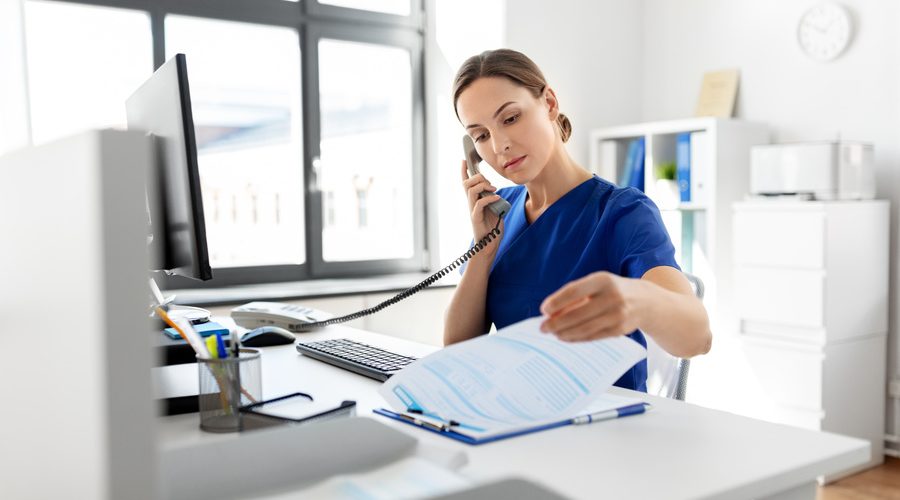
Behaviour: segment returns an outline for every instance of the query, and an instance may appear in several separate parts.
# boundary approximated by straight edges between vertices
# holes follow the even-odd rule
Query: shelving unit
[[[707,286],[706,303],[715,328],[729,327],[729,331],[736,331],[732,287],[732,227],[731,204],[740,200],[749,192],[750,146],[769,143],[769,133],[767,125],[739,120],[702,117],[680,120],[651,122],[612,127],[593,130],[590,135],[590,168],[602,178],[616,183],[623,171],[629,142],[641,137],[645,140],[644,171],[645,191],[660,207],[663,220],[676,247],[676,256],[683,269],[701,277]],[[705,147],[697,151],[699,163],[704,166],[700,174],[705,187],[705,198],[702,202],[668,203],[656,185],[655,166],[676,160],[676,138],[679,133],[705,132]]]

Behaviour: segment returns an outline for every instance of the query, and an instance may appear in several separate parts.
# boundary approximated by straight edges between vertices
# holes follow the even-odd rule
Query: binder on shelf
[[[686,203],[692,201],[691,185],[692,181],[691,162],[691,133],[679,133],[676,137],[676,177],[679,189],[681,203]]]
[[[709,156],[710,150],[708,134],[704,131],[690,133],[690,190],[691,200],[694,204],[701,205],[705,205],[708,201],[708,197],[706,181],[709,172],[712,168],[712,162]]]
[[[635,157],[637,150],[637,144],[636,139],[628,142],[627,152],[621,174],[616,183],[621,187],[626,187],[630,186],[631,178],[634,167]]]
[[[634,147],[634,154],[629,156],[631,160],[631,167],[629,180],[627,185],[638,189],[644,192],[644,179],[645,175],[644,173],[645,141],[643,137],[632,140]]]

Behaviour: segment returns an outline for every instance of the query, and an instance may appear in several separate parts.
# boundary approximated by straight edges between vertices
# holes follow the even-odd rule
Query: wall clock
[[[819,61],[829,61],[835,59],[846,49],[850,42],[853,34],[853,28],[849,11],[841,5],[830,1],[818,3],[805,12],[798,24],[797,35],[798,43],[808,56]]]

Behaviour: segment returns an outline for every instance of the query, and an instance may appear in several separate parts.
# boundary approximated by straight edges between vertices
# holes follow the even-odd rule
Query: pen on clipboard
[[[395,414],[400,417],[411,422],[416,425],[441,432],[449,431],[455,426],[459,425],[458,423],[452,420],[446,422],[444,421],[438,421],[429,417],[425,417],[420,410],[410,410],[409,413],[404,413],[400,412]]]
[[[614,419],[644,413],[647,409],[649,405],[642,403],[635,404],[616,409],[607,410],[590,414],[578,416],[572,419],[572,425],[578,425],[589,424],[595,422]]]

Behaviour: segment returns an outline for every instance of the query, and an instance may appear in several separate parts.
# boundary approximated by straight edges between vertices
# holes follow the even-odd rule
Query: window
[[[165,17],[166,59],[182,52],[186,54],[189,77],[211,266],[216,268],[305,263],[304,226],[304,198],[302,160],[302,132],[299,37],[295,29],[170,15]]]
[[[320,0],[319,3],[337,6],[371,11],[404,16],[410,15],[410,2],[407,0]]]
[[[367,257],[380,259],[411,258],[414,254],[413,221],[413,202],[411,66],[410,52],[402,48],[328,39],[319,41],[321,124],[321,168],[318,174],[321,188],[331,196],[330,208],[335,212],[327,217],[332,223],[323,228],[323,260],[328,261],[356,261]],[[347,68],[353,68],[354,75],[348,74]]]
[[[418,270],[425,266],[423,71],[423,18],[419,3],[408,0],[353,1],[349,0],[237,0],[230,2],[186,2],[175,0],[26,0],[26,29],[33,136],[37,142],[91,127],[124,126],[124,101],[158,66],[179,52],[187,58],[213,281],[204,284],[176,277],[164,280],[165,288],[217,286]]]
[[[27,1],[24,8],[27,55],[29,102],[33,142],[43,143],[89,128],[122,127],[126,123],[124,101],[149,75],[148,70],[152,68],[152,54],[150,15],[142,11],[44,1]]]

